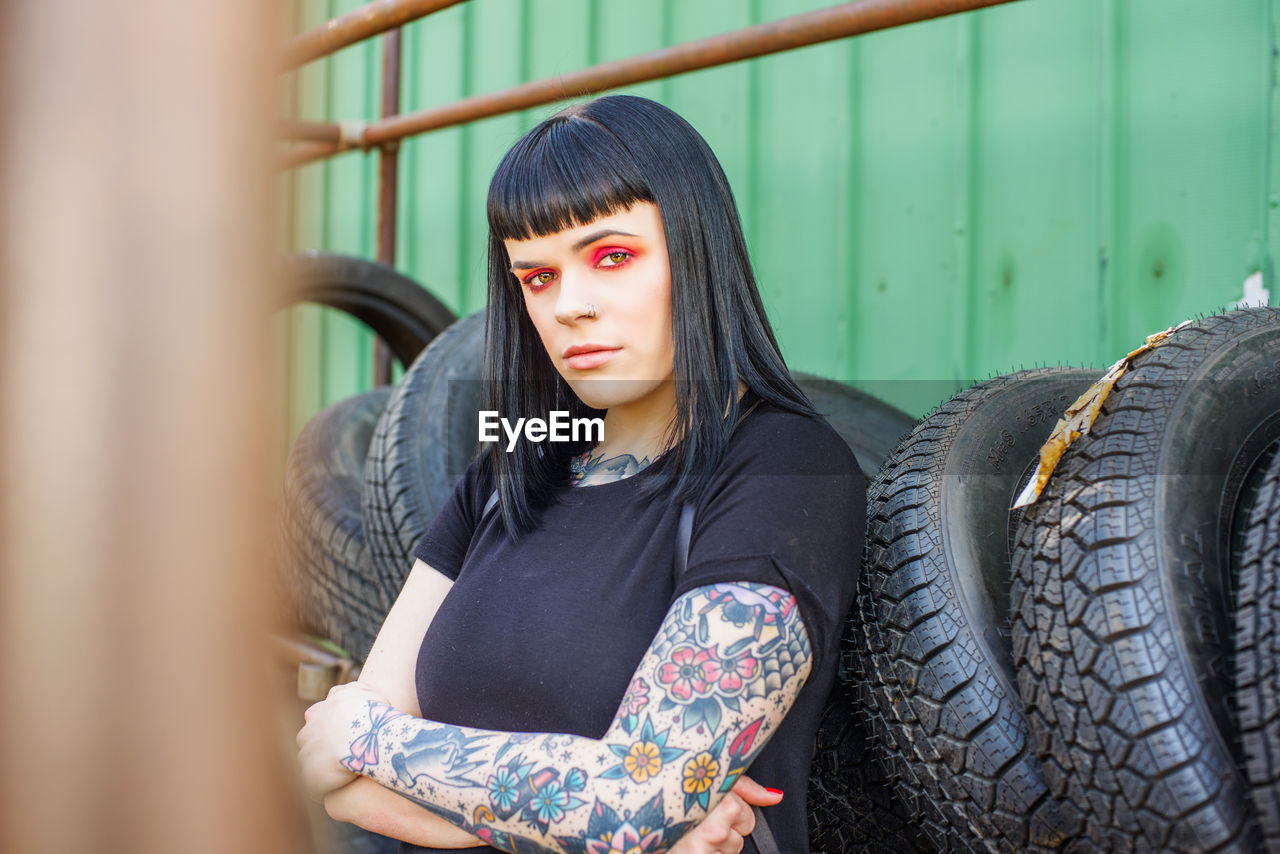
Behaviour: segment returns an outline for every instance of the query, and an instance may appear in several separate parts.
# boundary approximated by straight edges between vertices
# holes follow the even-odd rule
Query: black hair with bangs
[[[537,125],[511,148],[497,167],[489,189],[488,309],[484,363],[485,407],[508,417],[547,417],[552,410],[567,410],[571,417],[597,417],[603,412],[586,407],[557,372],[528,316],[503,241],[551,234],[646,201],[657,205],[665,234],[671,279],[676,415],[671,434],[682,439],[665,454],[670,458],[644,486],[650,496],[673,485],[674,501],[694,500],[719,465],[739,414],[738,381],[772,404],[804,414],[815,414],[811,403],[790,376],[767,319],[754,278],[734,199],[720,164],[701,135],[679,115],[657,102],[634,96],[614,95],[571,106]],[[488,450],[507,530],[518,536],[535,527],[536,513],[569,478],[569,461],[586,445],[530,441],[521,435],[511,453]]]

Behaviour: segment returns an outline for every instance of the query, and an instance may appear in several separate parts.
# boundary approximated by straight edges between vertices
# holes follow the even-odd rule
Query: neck
[[[610,407],[604,418],[604,439],[590,451],[589,457],[594,460],[606,460],[629,455],[642,465],[645,460],[652,461],[669,449],[674,440],[670,433],[675,421],[676,402],[673,383],[666,383],[656,392],[634,403]],[[738,382],[738,398],[747,391],[746,383]]]
[[[669,387],[669,402],[654,404],[650,398],[633,404],[611,407],[606,414],[604,421],[604,441],[575,459],[571,483],[576,486],[589,486],[629,477],[648,466],[670,447],[669,429],[674,422],[675,406],[674,387],[667,383],[665,388]],[[738,382],[738,398],[748,390],[745,383]]]
[[[669,447],[671,438],[669,434],[675,419],[675,394],[673,382],[666,382],[652,393],[637,401],[611,407],[606,413],[604,419],[603,439],[591,453],[592,457],[603,456],[607,458],[629,454],[638,460],[655,458]]]

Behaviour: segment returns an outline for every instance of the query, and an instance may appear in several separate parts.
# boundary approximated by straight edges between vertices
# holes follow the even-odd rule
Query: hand
[[[782,800],[782,793],[764,788],[744,775],[707,816],[704,820],[682,838],[670,850],[670,854],[740,854],[744,844],[744,837],[751,833],[755,825],[755,817],[750,805],[765,806],[774,805]]]
[[[333,687],[324,701],[314,704],[304,712],[305,725],[297,735],[300,771],[305,792],[310,799],[322,803],[326,794],[345,785],[358,775],[348,761],[360,736],[372,727],[370,703],[390,706],[383,697],[360,683],[355,682]],[[354,729],[352,722],[360,722]]]

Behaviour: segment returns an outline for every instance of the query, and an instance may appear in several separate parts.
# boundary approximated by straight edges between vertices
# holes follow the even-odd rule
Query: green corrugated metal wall
[[[791,367],[851,381],[919,413],[967,380],[1034,363],[1108,364],[1154,330],[1239,300],[1246,276],[1261,271],[1276,303],[1275,260],[1280,244],[1280,154],[1277,143],[1277,45],[1280,41],[1280,0],[1027,0],[1010,5],[791,52],[627,89],[671,105],[702,132],[721,159],[737,196],[766,304]],[[405,27],[403,109],[410,111],[824,6],[827,0],[473,0]],[[484,190],[498,158],[519,135],[556,108],[550,106],[410,139],[402,148],[397,265],[460,313],[484,303]],[[376,158],[354,152],[288,176],[292,246],[374,256]],[[372,340],[357,323],[327,310],[301,307],[280,320],[292,392],[290,437],[317,408],[369,386]],[[372,120],[378,112],[381,42],[373,41],[343,51],[298,73],[297,116]],[[359,0],[297,0],[297,24],[304,29],[362,5]]]

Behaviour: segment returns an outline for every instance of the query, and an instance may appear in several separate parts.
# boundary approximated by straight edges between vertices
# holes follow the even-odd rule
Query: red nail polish
[[[782,790],[771,788],[766,787],[766,790],[772,793],[780,795],[784,794]]]

